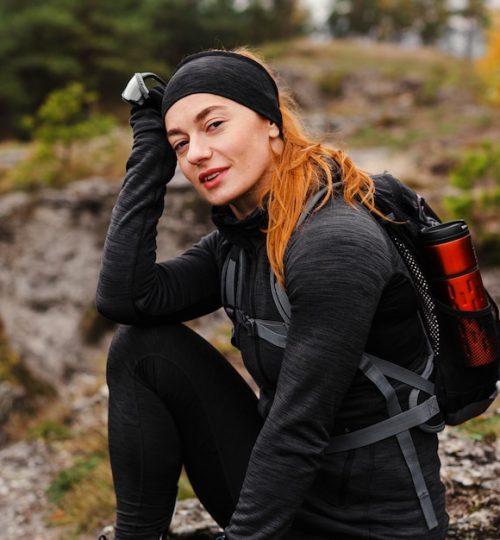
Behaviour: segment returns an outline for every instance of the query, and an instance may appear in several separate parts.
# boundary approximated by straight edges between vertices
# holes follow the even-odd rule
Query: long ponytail
[[[269,217],[266,248],[271,267],[280,284],[284,286],[284,255],[286,248],[303,208],[310,196],[319,190],[321,186],[326,185],[327,191],[317,208],[324,206],[332,194],[334,177],[331,169],[338,169],[343,183],[343,196],[347,203],[354,206],[355,202],[360,202],[371,211],[380,214],[374,203],[374,182],[367,173],[357,168],[344,151],[327,146],[313,140],[301,125],[294,101],[289,94],[280,89],[280,107],[283,119],[283,151],[278,155],[274,155],[275,167],[272,173],[268,189],[262,195],[262,200],[268,196],[267,208]],[[273,75],[270,69],[258,56],[244,48],[233,51],[251,58],[260,63]]]

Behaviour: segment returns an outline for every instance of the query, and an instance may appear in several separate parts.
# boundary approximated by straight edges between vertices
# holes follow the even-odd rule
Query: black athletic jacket
[[[411,480],[394,437],[369,446],[340,454],[324,454],[332,435],[355,430],[386,418],[385,402],[357,368],[364,350],[418,371],[422,366],[423,336],[418,322],[416,299],[401,258],[381,228],[363,208],[352,208],[339,197],[308,218],[291,239],[285,255],[286,288],[292,307],[292,317],[285,351],[241,331],[238,339],[245,365],[260,387],[259,412],[266,420],[252,452],[239,502],[225,533],[230,540],[325,539],[444,538],[446,523],[443,489],[439,477],[436,436],[412,430],[421,465],[441,525],[430,534],[426,529]],[[223,263],[233,242],[247,250],[249,264],[242,309],[255,318],[280,320],[271,296],[264,234],[260,230],[266,223],[266,210],[256,210],[244,220],[238,222],[228,207],[213,208],[213,220],[218,228],[177,258],[156,264],[156,224],[163,210],[165,186],[161,176],[161,150],[149,144],[142,159],[130,167],[113,213],[104,251],[97,293],[97,309],[108,318],[126,324],[149,324],[156,321],[186,321],[221,307],[220,278]],[[398,396],[406,399],[408,390],[399,385]]]

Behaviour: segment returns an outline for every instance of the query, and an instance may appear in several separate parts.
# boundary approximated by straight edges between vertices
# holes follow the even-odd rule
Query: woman
[[[444,538],[447,526],[443,487],[440,481],[436,436],[416,428],[410,432],[421,472],[420,499],[395,436],[348,451],[329,452],[332,437],[369,426],[387,418],[385,400],[358,368],[365,351],[417,371],[424,368],[426,343],[418,316],[417,301],[408,273],[395,248],[373,217],[373,181],[342,152],[322,145],[305,136],[287,96],[278,90],[269,70],[249,52],[210,51],[193,55],[181,62],[164,91],[155,88],[143,106],[132,108],[133,148],[107,236],[97,294],[97,307],[104,316],[129,326],[120,327],[111,345],[108,362],[110,455],[117,501],[116,539],[156,539],[166,532],[174,511],[178,478],[183,464],[197,496],[231,540]],[[177,258],[156,264],[156,224],[162,213],[165,187],[177,164],[196,190],[212,205],[216,230]],[[245,255],[245,271],[239,270],[237,310],[224,301],[235,326],[233,338],[260,390],[259,400],[225,359],[201,337],[180,323],[219,309],[222,305],[221,272],[234,248]],[[260,338],[247,322],[254,319],[281,320],[271,293],[270,268],[286,291],[292,308],[285,349]],[[298,228],[297,223],[307,202],[324,185],[327,193]],[[396,385],[397,396],[406,399],[409,389]]]

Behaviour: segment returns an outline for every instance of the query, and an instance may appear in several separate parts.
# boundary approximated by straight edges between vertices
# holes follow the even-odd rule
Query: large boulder
[[[17,193],[0,196],[0,311],[11,346],[19,354],[34,376],[51,384],[57,389],[75,372],[91,370],[102,355],[99,330],[106,327],[94,311],[94,298],[103,244],[113,205],[120,188],[120,183],[93,178],[72,183],[62,190],[44,190],[35,194]],[[176,178],[168,188],[166,210],[159,226],[158,243],[159,258],[172,257],[210,230],[209,210],[184,179]]]

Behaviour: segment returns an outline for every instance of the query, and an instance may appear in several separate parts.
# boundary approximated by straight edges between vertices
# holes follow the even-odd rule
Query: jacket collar
[[[266,228],[268,224],[268,215],[265,202],[263,207],[258,207],[250,214],[241,220],[238,220],[228,205],[222,206],[212,206],[212,221],[220,231],[221,235],[231,243],[244,248],[254,248],[265,240],[266,234],[261,230]]]

